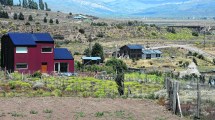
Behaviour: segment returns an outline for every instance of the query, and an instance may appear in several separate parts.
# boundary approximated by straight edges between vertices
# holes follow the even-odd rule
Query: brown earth
[[[55,120],[73,120],[77,119],[86,120],[94,120],[98,119],[105,120],[159,120],[180,120],[181,118],[177,116],[173,115],[162,106],[157,105],[154,101],[147,100],[131,99],[111,99],[89,98],[80,98],[68,97],[62,98],[52,97],[30,98],[24,98],[0,98],[0,120],[44,120],[48,119]]]

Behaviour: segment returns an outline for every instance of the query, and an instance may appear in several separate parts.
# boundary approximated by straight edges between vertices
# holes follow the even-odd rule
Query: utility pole
[[[206,29],[205,27],[204,34],[204,49],[205,51],[206,41]]]

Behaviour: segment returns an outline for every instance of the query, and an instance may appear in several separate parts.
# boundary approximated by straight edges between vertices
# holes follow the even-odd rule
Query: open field
[[[112,99],[78,98],[63,97],[61,98],[55,97],[33,98],[24,98],[20,97],[18,98],[0,98],[0,120],[13,120],[11,119],[19,120],[48,120],[46,119],[55,120],[93,120],[97,119],[106,120],[160,120],[181,120],[178,116],[173,115],[163,107],[158,105],[154,102],[149,100],[119,99]]]

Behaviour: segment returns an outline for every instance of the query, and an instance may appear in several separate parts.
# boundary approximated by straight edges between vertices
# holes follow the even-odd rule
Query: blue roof
[[[83,60],[101,60],[101,57],[84,57],[86,56],[82,57]]]
[[[30,45],[35,46],[36,45],[35,38],[33,38],[31,34],[27,33],[8,33],[8,35],[11,39],[14,45],[19,46],[20,45],[24,45],[29,46]]]
[[[137,44],[132,44],[134,45],[128,44],[130,45],[125,45],[130,49],[142,49],[145,48],[141,45]]]
[[[70,53],[68,49],[64,48],[54,48],[54,59],[57,60],[73,60],[74,59],[71,53]]]
[[[33,34],[36,38],[36,42],[54,42],[54,41],[50,34],[48,33],[35,33]]]
[[[17,46],[35,46],[36,44],[36,42],[54,42],[54,41],[50,35],[49,33],[8,33],[8,35],[11,39],[14,45]]]

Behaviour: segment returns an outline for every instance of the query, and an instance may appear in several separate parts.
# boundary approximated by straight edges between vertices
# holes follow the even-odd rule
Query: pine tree
[[[92,50],[91,55],[94,57],[101,57],[101,62],[105,61],[104,60],[104,57],[103,48],[99,43],[95,43],[93,47],[92,46]]]
[[[28,8],[28,4],[27,0],[23,0],[22,6],[25,8]]]
[[[7,5],[12,6],[13,6],[13,0],[7,0],[8,4],[7,2]]]
[[[45,22],[43,23],[47,23],[47,18],[45,16],[43,21]]]
[[[17,20],[18,16],[17,13],[14,13],[13,19],[16,20]]]
[[[24,20],[25,19],[23,14],[22,13],[21,11],[19,14],[19,18],[18,16],[19,20]]]
[[[49,9],[48,6],[48,5],[45,1],[45,7],[46,11],[51,11],[50,7]]]
[[[39,6],[41,10],[44,10],[44,5],[43,0],[39,0]]]
[[[57,18],[56,20],[56,24],[59,24],[59,22]]]
[[[51,24],[53,24],[53,19],[50,19],[49,22]]]
[[[33,19],[32,15],[29,15],[28,20],[29,21],[33,21]]]

